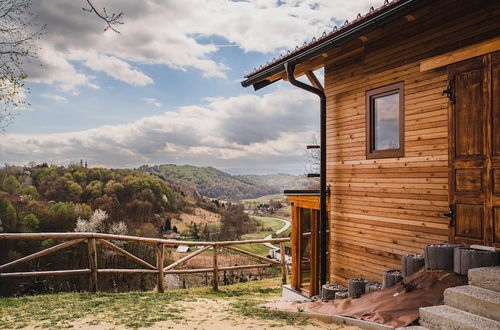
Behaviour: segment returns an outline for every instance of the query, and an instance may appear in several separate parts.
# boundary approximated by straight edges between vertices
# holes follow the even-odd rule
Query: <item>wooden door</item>
[[[303,292],[310,296],[314,296],[319,294],[318,257],[318,246],[319,242],[318,235],[318,228],[319,210],[300,207],[294,207],[294,213],[292,221],[293,226],[292,231],[292,288]]]
[[[500,244],[500,134],[498,130],[500,123],[500,89],[499,85],[500,71],[500,53],[495,53],[454,64],[449,67],[450,91],[450,176],[449,180],[450,194],[450,200],[455,209],[454,221],[450,221],[450,242],[467,244],[483,244],[487,245]]]

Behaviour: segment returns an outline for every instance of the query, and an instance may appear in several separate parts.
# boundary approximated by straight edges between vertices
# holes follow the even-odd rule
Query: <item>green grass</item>
[[[282,321],[288,324],[303,324],[303,319],[291,316],[275,315],[276,313],[258,309],[257,305],[266,300],[274,300],[279,298],[281,291],[280,279],[276,278],[266,280],[244,283],[222,287],[216,292],[208,287],[203,287],[169,291],[164,294],[157,294],[150,292],[108,293],[64,293],[13,298],[0,298],[0,329],[8,329],[29,327],[56,328],[63,328],[72,327],[71,322],[90,316],[91,320],[87,321],[86,325],[112,324],[129,328],[146,327],[153,327],[156,322],[169,320],[178,321],[187,321],[183,315],[184,310],[176,303],[182,301],[189,302],[195,301],[200,298],[213,299],[233,299],[231,306],[234,312],[244,316],[260,319],[274,319],[278,322]]]
[[[282,221],[276,220],[271,217],[264,217],[252,216],[255,218],[260,221],[260,226],[271,229],[272,231],[276,231],[283,227],[284,225],[284,223]]]
[[[281,200],[286,198],[286,196],[282,194],[273,194],[271,195],[267,195],[252,199],[247,199],[243,200],[244,204],[245,202],[254,203],[268,203],[271,199],[276,200]]]
[[[267,256],[269,253],[270,248],[262,244],[238,244],[237,247],[243,250],[257,254],[263,256]]]
[[[95,325],[106,322],[131,328],[142,326],[148,327],[159,321],[182,320],[182,311],[175,306],[175,302],[180,300],[193,299],[189,296],[178,293],[161,295],[145,292],[132,292],[130,293],[98,293],[94,294],[88,293],[62,293],[49,295],[27,296],[16,298],[0,298],[0,328],[23,328],[33,321],[45,328],[64,328],[72,326],[68,322],[92,315],[92,324]]]

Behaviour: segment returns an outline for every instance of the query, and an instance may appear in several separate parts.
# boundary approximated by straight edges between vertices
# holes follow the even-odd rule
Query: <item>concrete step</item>
[[[500,321],[500,292],[493,291],[469,285],[461,286],[449,288],[444,291],[444,304],[467,312],[491,319],[496,321]]]
[[[420,315],[419,324],[432,330],[454,330],[458,329],[463,330],[485,330],[500,329],[500,322],[499,322],[482,317],[445,305],[439,305],[441,306],[424,307],[419,309]]]
[[[475,286],[494,291],[500,292],[500,265],[495,267],[488,267],[474,268],[469,270],[468,273],[469,284]]]

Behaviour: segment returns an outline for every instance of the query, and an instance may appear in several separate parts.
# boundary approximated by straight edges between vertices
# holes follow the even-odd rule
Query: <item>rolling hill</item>
[[[238,201],[243,199],[259,197],[265,195],[279,193],[280,189],[254,180],[246,176],[238,176],[229,174],[212,167],[198,167],[190,165],[181,165],[166,164],[151,166],[143,165],[138,170],[155,175],[168,182],[173,186],[182,186],[185,192],[188,186],[194,195],[196,195],[195,191],[200,195],[205,197],[222,199],[234,201]]]

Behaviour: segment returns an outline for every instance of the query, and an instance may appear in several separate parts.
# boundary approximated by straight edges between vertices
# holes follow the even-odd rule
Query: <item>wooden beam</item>
[[[279,262],[250,252],[237,248],[229,246],[222,246],[223,248],[245,255],[249,256],[268,263],[272,263],[279,264]]]
[[[306,76],[312,85],[318,89],[324,91],[324,89],[322,85],[315,75],[312,71],[306,71]]]
[[[141,259],[132,254],[125,250],[108,241],[101,239],[97,239],[97,243],[98,242],[104,245],[132,260],[150,269],[154,270],[157,268],[156,267]]]
[[[97,260],[96,245],[96,241],[94,238],[90,238],[89,240],[88,238],[88,258],[90,271],[89,278],[89,291],[93,292],[97,292],[98,290],[98,281]]]
[[[27,262],[36,258],[38,258],[54,252],[80,243],[84,241],[86,239],[77,239],[62,243],[44,250],[40,251],[24,257],[5,264],[0,266],[0,270],[22,263]]]
[[[211,247],[212,246],[206,246],[202,248],[182,258],[175,262],[164,268],[164,271],[166,271],[170,270],[179,265],[205,251]]]
[[[420,62],[420,70],[421,72],[433,69],[444,66],[464,60],[474,57],[487,54],[493,52],[500,50],[500,36],[480,43],[465,47],[443,54],[429,58]]]
[[[159,270],[144,269],[100,269],[99,268],[98,273],[126,273],[130,274],[137,273],[143,273],[158,274],[159,272]]]
[[[407,15],[406,14],[405,19],[408,21],[406,22],[411,22],[416,20],[416,19],[415,15],[409,15],[411,14]]]
[[[164,239],[142,237],[110,234],[98,233],[76,232],[63,232],[59,233],[0,233],[0,239],[14,240],[33,239],[78,239],[82,238],[89,239],[93,238],[98,239],[116,240],[154,244],[162,243],[168,246],[187,245],[214,245],[214,242],[202,242],[170,240]]]
[[[213,289],[214,291],[218,291],[218,260],[217,253],[218,255],[217,248],[219,247],[215,246],[214,245],[213,252]]]
[[[158,242],[157,247],[156,256],[157,261],[156,263],[158,271],[157,282],[157,289],[158,293],[164,293],[165,289],[164,266],[164,244]]]
[[[232,241],[226,241],[214,242],[210,243],[219,246],[235,245],[239,244],[243,244],[264,243],[274,243],[285,242],[290,241],[290,238],[273,238],[271,239],[258,239],[252,240]],[[201,243],[198,245],[206,245]]]
[[[287,274],[286,256],[285,249],[285,245],[282,241],[280,244],[281,263],[282,277],[282,284],[286,284]]]
[[[48,271],[26,272],[4,273],[0,273],[0,278],[13,277],[26,277],[49,276],[54,276],[75,275],[79,275],[90,274],[92,270],[88,269],[80,269],[76,270],[68,270]]]
[[[255,264],[253,265],[230,266],[226,266],[218,268],[218,271],[229,271],[249,269],[267,268],[269,267],[278,266],[275,264]],[[170,270],[165,272],[165,274],[185,274],[200,273],[204,273],[213,272],[213,268],[200,268],[196,269],[190,269]]]

